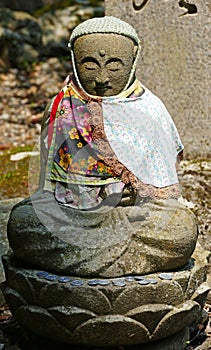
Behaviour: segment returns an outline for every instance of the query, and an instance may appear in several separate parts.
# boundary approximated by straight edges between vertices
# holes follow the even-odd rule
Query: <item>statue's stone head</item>
[[[88,94],[98,96],[112,96],[117,95],[128,87],[134,81],[135,75],[135,70],[140,49],[140,43],[136,33],[133,27],[117,18],[105,16],[106,17],[95,18],[85,21],[75,28],[70,38],[69,45],[71,50],[73,67],[74,73],[80,87],[84,89]]]

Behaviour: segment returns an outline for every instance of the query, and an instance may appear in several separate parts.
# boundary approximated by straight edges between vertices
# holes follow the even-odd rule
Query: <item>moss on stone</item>
[[[1,165],[0,170],[0,198],[5,198],[26,197],[29,195],[28,184],[28,175],[29,163],[30,157],[28,157],[18,161],[11,161],[10,156],[19,152],[32,151],[32,146],[27,146],[23,147],[18,147],[8,150],[0,155],[0,161]]]

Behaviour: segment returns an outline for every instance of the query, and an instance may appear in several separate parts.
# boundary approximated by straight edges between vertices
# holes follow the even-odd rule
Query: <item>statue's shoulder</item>
[[[144,88],[144,92],[143,96],[145,101],[145,103],[151,104],[149,105],[156,107],[154,108],[158,109],[163,112],[166,113],[168,112],[165,104],[162,99],[163,98],[157,95],[157,94],[153,92],[148,88],[142,84],[143,90]]]

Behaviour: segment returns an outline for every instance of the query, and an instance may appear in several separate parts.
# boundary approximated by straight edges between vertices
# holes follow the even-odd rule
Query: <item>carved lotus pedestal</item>
[[[200,317],[206,296],[210,288],[206,282],[207,253],[197,246],[187,265],[178,270],[165,273],[156,273],[145,275],[126,276],[119,278],[80,278],[68,276],[55,275],[46,271],[42,271],[23,267],[20,262],[13,257],[8,255],[3,258],[6,276],[6,281],[2,286],[7,301],[15,317],[26,329],[55,341],[81,347],[88,346],[110,347],[119,345],[130,346],[135,349],[138,344],[144,343],[144,350],[184,350],[189,336],[187,327],[196,322]]]

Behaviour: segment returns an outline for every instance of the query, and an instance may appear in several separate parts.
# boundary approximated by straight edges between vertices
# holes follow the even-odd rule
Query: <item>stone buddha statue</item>
[[[14,255],[5,258],[6,282],[5,294],[16,317],[23,326],[46,337],[72,344],[102,346],[131,345],[145,342],[145,349],[151,349],[150,345],[153,341],[153,350],[169,350],[169,343],[172,350],[185,349],[188,336],[187,326],[200,318],[204,297],[209,289],[205,282],[207,260],[203,252],[191,259],[197,241],[197,227],[193,213],[179,202],[180,191],[176,169],[183,149],[176,127],[164,104],[137,79],[135,73],[141,47],[139,39],[133,27],[117,18],[105,16],[88,20],[78,25],[71,34],[69,44],[72,59],[73,75],[67,77],[63,88],[47,105],[43,118],[41,138],[41,168],[39,189],[30,197],[17,204],[12,210],[8,224],[8,238]],[[156,341],[167,337],[157,345]]]
[[[36,193],[13,208],[8,225],[8,238],[15,255],[21,260],[40,268],[56,272],[75,274],[81,276],[98,276],[110,277],[174,269],[184,265],[188,260],[194,249],[197,237],[197,231],[195,221],[191,212],[180,204],[178,200],[180,193],[176,169],[176,165],[183,149],[176,127],[163,103],[136,78],[135,71],[140,50],[140,41],[135,31],[129,24],[112,17],[103,17],[86,21],[75,28],[69,40],[73,69],[73,76],[68,76],[62,91],[48,103],[43,120],[41,140],[41,165],[40,188]]]

